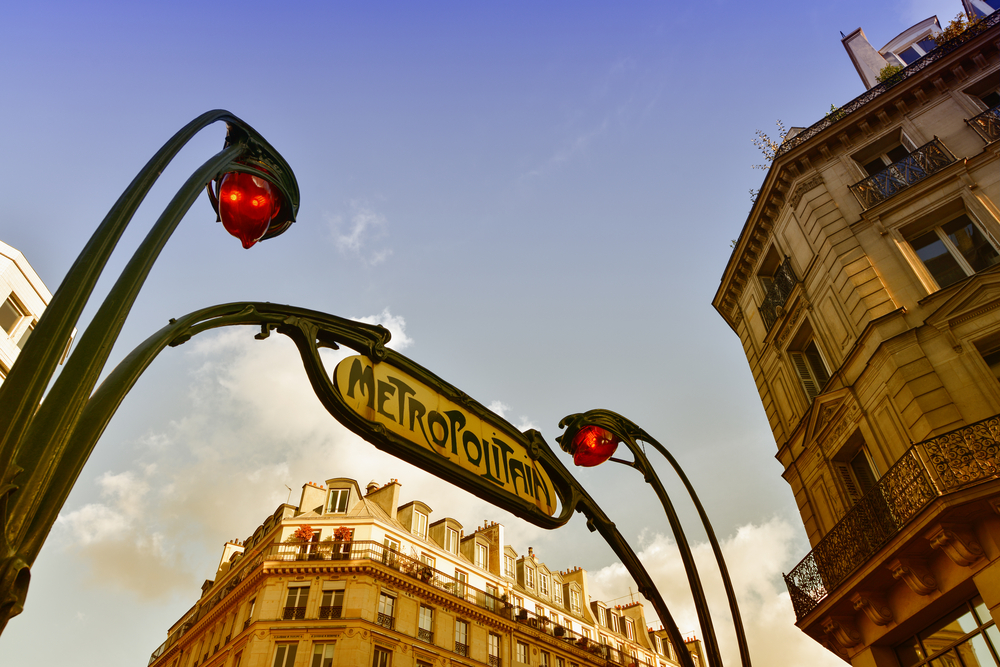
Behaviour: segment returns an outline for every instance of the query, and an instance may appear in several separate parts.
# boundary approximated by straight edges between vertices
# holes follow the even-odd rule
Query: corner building
[[[226,542],[215,578],[204,583],[200,600],[169,629],[166,641],[153,652],[148,665],[159,667],[477,667],[582,667],[616,665],[631,667],[674,667],[677,655],[662,630],[654,631],[647,625],[640,602],[615,607],[590,600],[584,569],[550,570],[530,548],[525,556],[504,541],[504,526],[490,521],[468,534],[454,518],[434,519],[430,505],[417,499],[400,505],[400,485],[395,479],[383,486],[371,482],[363,493],[355,480],[335,477],[322,485],[305,483],[298,506],[283,504],[245,541]],[[701,665],[700,643],[692,638],[685,647]]]
[[[860,667],[1000,666],[1000,444],[1000,34],[997,0],[965,0],[963,7],[976,25],[948,41],[934,39],[942,27],[935,17],[909,28],[880,49],[873,48],[860,28],[842,39],[867,91],[808,128],[792,128],[779,148],[725,270],[713,304],[741,341],[774,437],[784,476],[794,495],[813,550],[785,577],[800,629],[847,662]],[[886,64],[904,68],[881,83],[876,80]]]

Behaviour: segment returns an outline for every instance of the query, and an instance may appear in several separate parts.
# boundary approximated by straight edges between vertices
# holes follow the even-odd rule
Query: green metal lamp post
[[[671,464],[694,503],[713,550],[721,574],[733,620],[743,667],[751,667],[749,651],[734,589],[719,544],[707,515],[693,487],[677,461],[662,445],[632,421],[614,412],[599,409],[567,416],[558,425],[567,431],[557,439],[562,449],[573,456],[576,466],[592,467],[610,461],[626,465],[639,471],[660,500],[672,529],[688,579],[705,642],[707,657],[710,666],[722,665],[721,654],[701,580],[688,542],[675,509],[658,476],[650,463],[640,442],[649,444]],[[631,461],[613,458],[619,443],[624,443],[634,457]]]
[[[47,307],[0,389],[0,618],[0,633],[10,618],[21,612],[30,579],[30,568],[91,451],[73,438],[86,404],[137,295],[161,249],[205,186],[224,226],[248,247],[257,241],[280,235],[294,222],[299,204],[299,191],[293,172],[281,156],[253,129],[228,111],[216,110],[200,115],[175,134],[147,163],[117,201],[75,261]],[[181,148],[204,127],[219,120],[227,122],[228,131],[224,149],[201,165],[187,180],[166,207],[117,280],[48,393],[42,398],[82,311],[119,239],[152,185]],[[212,192],[212,181],[218,183],[218,192]]]

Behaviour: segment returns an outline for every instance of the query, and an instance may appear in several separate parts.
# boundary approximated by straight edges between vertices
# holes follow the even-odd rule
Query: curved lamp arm
[[[566,427],[566,432],[557,439],[563,449],[571,454],[575,435],[588,426],[597,426],[610,432],[632,452],[634,460],[609,459],[634,468],[642,473],[645,481],[653,488],[665,511],[680,552],[694,600],[700,624],[705,635],[706,656],[710,665],[722,665],[721,655],[704,591],[690,547],[676,512],[670,499],[638,441],[649,444],[668,460],[687,490],[697,510],[713,550],[723,581],[732,615],[743,667],[751,667],[749,651],[736,597],[720,546],[706,512],[689,480],[674,457],[656,440],[632,421],[612,411],[599,409],[568,416],[560,422],[560,427]]]

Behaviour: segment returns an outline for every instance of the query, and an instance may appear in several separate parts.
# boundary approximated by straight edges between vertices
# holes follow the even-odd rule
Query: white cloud
[[[759,525],[746,525],[722,542],[721,546],[740,607],[740,611],[753,663],[764,665],[785,665],[842,666],[843,662],[803,633],[794,624],[794,613],[781,577],[782,571],[791,567],[802,546],[794,539],[795,531],[787,521],[776,518]],[[702,638],[687,579],[674,541],[664,535],[643,533],[638,542],[644,546],[637,554],[655,582],[682,634],[696,634]],[[727,599],[710,545],[706,541],[691,544],[712,614],[712,620],[726,664],[739,664],[739,654]],[[617,598],[633,584],[631,577],[619,562],[588,574],[593,599],[607,600]],[[650,605],[645,603],[646,619],[652,623],[656,616]]]
[[[384,216],[376,212],[366,205],[358,202],[351,202],[352,211],[349,222],[345,222],[341,216],[336,216],[333,220],[333,229],[335,244],[342,253],[354,255],[367,264],[374,266],[382,263],[394,252],[389,248],[383,248],[372,249],[372,244],[384,238],[387,234],[387,222]],[[346,231],[341,231],[346,227]]]
[[[391,314],[386,307],[380,314],[372,316],[367,316],[352,318],[358,321],[370,324],[380,324],[390,331],[391,336],[390,345],[394,350],[400,351],[410,346],[414,342],[406,333],[405,328],[406,325],[405,320],[402,316]]]

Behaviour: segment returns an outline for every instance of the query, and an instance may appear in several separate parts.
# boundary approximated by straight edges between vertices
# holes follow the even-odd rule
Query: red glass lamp
[[[589,425],[580,429],[574,436],[571,443],[571,448],[574,464],[583,467],[591,467],[599,465],[609,459],[615,452],[620,442],[609,430],[593,425]]]
[[[283,198],[278,189],[263,177],[241,172],[228,172],[219,180],[218,213],[225,229],[240,240],[244,248],[248,249],[265,236],[275,219],[282,210]]]

